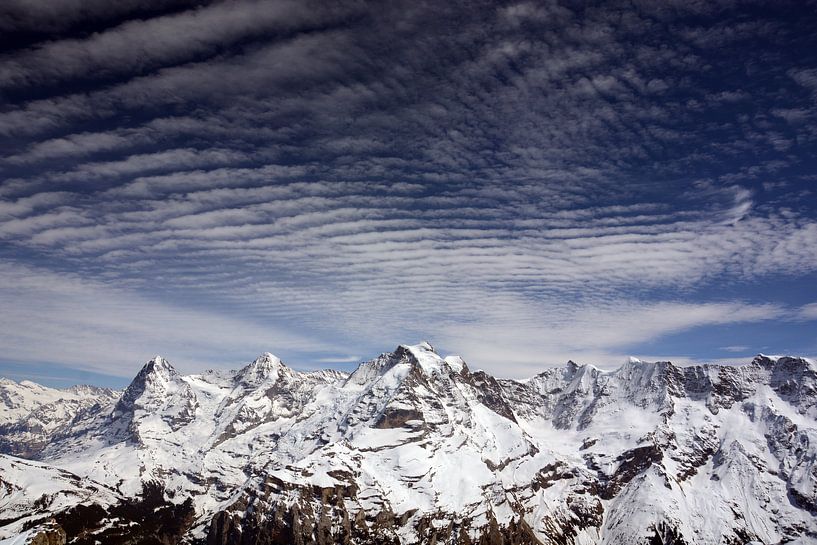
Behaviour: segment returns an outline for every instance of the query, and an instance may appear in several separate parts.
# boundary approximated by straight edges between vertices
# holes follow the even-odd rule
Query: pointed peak
[[[160,355],[154,355],[147,363],[146,365],[155,367],[166,368],[171,368],[169,361]]]
[[[171,387],[171,383],[178,381],[178,374],[168,361],[162,357],[157,355],[147,362],[125,390],[117,403],[115,413],[123,413],[132,410],[135,401],[147,392],[151,392],[155,395],[161,395]]]
[[[243,381],[255,382],[271,378],[276,381],[281,373],[288,369],[283,363],[280,358],[269,352],[265,352],[259,356],[251,363],[240,370],[238,376]]]
[[[264,352],[253,361],[252,365],[269,367],[274,366],[282,366],[283,364],[280,358],[269,352]]]
[[[138,376],[144,376],[150,374],[159,374],[167,378],[177,374],[175,370],[168,360],[159,355],[156,355],[148,361],[143,367]]]
[[[636,365],[644,363],[641,359],[638,358],[633,356],[629,356],[627,359],[627,363],[631,365]]]
[[[347,378],[346,384],[363,385],[387,373],[396,366],[406,364],[425,373],[433,373],[445,367],[460,372],[467,368],[462,360],[457,356],[445,359],[439,356],[428,342],[422,342],[415,345],[400,344],[393,352],[386,352],[372,360],[361,363],[353,373]]]

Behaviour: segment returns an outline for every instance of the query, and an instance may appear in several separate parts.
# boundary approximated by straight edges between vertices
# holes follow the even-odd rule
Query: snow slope
[[[86,414],[111,405],[118,397],[119,393],[109,389],[82,385],[64,389],[53,389],[28,381],[17,382],[0,377],[0,453],[32,457],[37,456],[48,440],[73,425],[75,419],[81,418]]]
[[[116,503],[121,500],[121,496],[105,485],[54,467],[41,463],[0,454],[0,516],[5,524],[0,525],[0,539],[10,539],[14,536],[25,533],[23,528],[28,522],[37,520],[48,514],[61,511],[81,503],[98,503],[104,505]]]
[[[160,356],[149,361],[119,399],[74,418],[70,432],[53,433],[37,456],[51,466],[108,485],[124,497],[136,497],[147,483],[160,482],[169,501],[179,504],[192,497],[194,512],[184,535],[187,542],[226,543],[456,543],[489,542],[561,544],[678,543],[697,544],[817,542],[817,371],[813,362],[800,358],[759,356],[745,366],[678,367],[668,362],[644,362],[632,359],[613,372],[571,362],[523,381],[503,380],[469,368],[460,357],[440,357],[427,342],[399,348],[362,364],[351,375],[330,371],[307,373],[294,371],[268,353],[238,371],[181,376]]]

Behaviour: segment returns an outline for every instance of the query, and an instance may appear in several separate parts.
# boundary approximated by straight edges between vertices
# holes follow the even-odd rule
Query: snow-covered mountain
[[[75,543],[193,543],[250,545],[280,543],[383,543],[676,544],[817,543],[817,365],[803,358],[757,356],[749,365],[679,367],[667,362],[648,363],[632,359],[614,372],[572,362],[522,381],[499,379],[469,368],[460,357],[439,357],[428,343],[398,348],[361,365],[352,373],[294,371],[268,353],[238,371],[181,376],[160,356],[150,360],[120,397],[109,391],[86,410],[72,412],[70,423],[45,430],[39,447],[20,454],[36,458],[41,482],[75,501],[37,506],[9,498],[9,490],[36,496],[21,472],[0,473],[0,540],[53,517]],[[79,491],[90,486],[102,491],[96,500]],[[4,456],[4,465],[35,463]],[[21,411],[9,424],[29,417]],[[32,414],[45,404],[30,403]],[[144,518],[149,511],[165,515]]]
[[[53,389],[28,381],[17,382],[0,377],[0,453],[29,457],[36,457],[49,440],[59,434],[61,430],[70,429],[76,419],[81,419],[84,415],[97,412],[110,406],[118,398],[119,393],[109,389],[82,385],[64,389]]]

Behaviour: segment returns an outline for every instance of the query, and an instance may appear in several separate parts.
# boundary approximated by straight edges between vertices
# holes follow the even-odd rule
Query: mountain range
[[[631,359],[613,372],[571,362],[524,380],[501,379],[470,368],[459,356],[440,357],[428,343],[402,346],[362,364],[351,374],[336,371],[298,372],[268,352],[241,369],[182,376],[161,356],[148,362],[124,391],[81,386],[59,391],[32,383],[0,380],[0,544],[188,544],[192,545],[349,544],[532,544],[555,545],[817,543],[817,364],[807,358],[759,355],[744,365],[678,365]]]

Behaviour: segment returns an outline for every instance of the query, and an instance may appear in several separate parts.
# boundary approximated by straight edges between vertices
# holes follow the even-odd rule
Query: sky
[[[83,382],[122,387],[153,354],[161,354],[183,373],[240,366],[269,350],[296,369],[350,368],[400,344],[428,340],[443,354],[460,353],[470,365],[504,377],[526,377],[570,359],[614,369],[629,355],[680,362],[746,362],[756,353],[817,355],[817,58],[817,1],[647,0],[503,2],[365,1],[6,0],[0,11],[0,375],[60,386]]]

